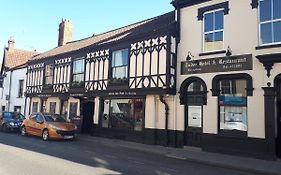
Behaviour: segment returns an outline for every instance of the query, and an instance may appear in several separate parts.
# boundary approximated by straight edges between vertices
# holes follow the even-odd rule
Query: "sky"
[[[175,8],[169,3],[173,0],[6,0],[1,3],[0,10],[0,58],[2,58],[4,47],[7,46],[7,42],[10,37],[13,37],[15,41],[15,47],[19,49],[30,50],[36,50],[40,52],[44,52],[57,46],[58,38],[58,27],[61,20],[63,18],[70,20],[73,26],[73,40],[77,40],[108,31],[137,22],[172,11]]]

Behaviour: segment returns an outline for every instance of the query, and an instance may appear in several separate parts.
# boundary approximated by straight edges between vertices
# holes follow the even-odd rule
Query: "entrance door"
[[[203,111],[203,107],[206,103],[206,93],[207,95],[206,86],[204,82],[204,81],[198,78],[193,77],[186,80],[187,82],[183,93],[183,88],[181,88],[181,93],[185,94],[184,102],[185,108],[185,137],[184,141],[185,145],[192,146],[201,147],[202,133]]]
[[[90,134],[92,130],[93,123],[94,107],[94,102],[90,101],[87,101],[83,103],[83,114],[82,125],[81,132],[84,133]]]
[[[276,121],[277,125],[275,126],[277,126],[277,130],[276,147],[276,152],[278,157],[281,158],[281,78],[278,78],[276,83],[278,84],[276,84],[277,90],[277,123]]]

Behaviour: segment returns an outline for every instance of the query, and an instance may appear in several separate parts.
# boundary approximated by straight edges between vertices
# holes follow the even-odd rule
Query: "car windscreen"
[[[14,118],[13,113],[8,112],[4,112],[3,114],[3,118],[11,119]]]
[[[24,120],[25,118],[25,116],[19,113],[9,112],[4,112],[3,115],[4,118],[11,119],[15,119]]]
[[[65,122],[67,121],[63,118],[59,116],[57,116],[45,115],[44,117],[47,122]]]

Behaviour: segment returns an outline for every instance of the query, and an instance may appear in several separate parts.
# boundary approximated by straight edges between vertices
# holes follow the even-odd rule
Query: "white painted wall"
[[[267,82],[271,82],[273,85],[273,78],[281,72],[281,64],[275,64],[270,78],[266,78],[266,73],[262,64],[256,59],[255,55],[274,53],[280,52],[280,48],[256,50],[255,47],[259,45],[258,36],[258,13],[257,9],[252,9],[251,4],[250,6],[251,1],[239,0],[229,0],[229,14],[224,16],[224,48],[226,50],[229,45],[232,50],[232,55],[249,54],[253,54],[253,70],[247,71],[242,71],[210,73],[186,75],[180,75],[180,63],[185,60],[188,52],[191,52],[194,57],[194,60],[199,59],[212,58],[225,56],[225,54],[219,54],[207,56],[199,56],[199,53],[202,53],[202,27],[203,23],[197,19],[198,12],[198,8],[205,7],[226,1],[223,0],[215,0],[188,7],[183,8],[180,10],[181,18],[181,35],[181,40],[178,47],[177,78],[177,91],[179,91],[180,86],[183,81],[190,76],[194,76],[202,78],[205,82],[208,90],[207,101],[208,105],[203,107],[203,132],[216,134],[217,132],[218,111],[217,98],[211,95],[212,81],[213,77],[219,74],[248,73],[252,76],[254,89],[253,96],[248,97],[248,106],[247,110],[248,114],[248,137],[265,138],[264,108],[263,91],[261,87],[266,86]],[[177,128],[183,130],[184,116],[184,108],[177,99],[177,124]]]
[[[19,87],[19,80],[24,80],[23,85],[23,92],[25,92],[26,88],[26,73],[27,69],[25,68],[20,68],[22,69],[18,69],[11,71],[6,72],[6,77],[4,78],[3,87],[0,92],[1,92],[1,108],[0,110],[2,110],[2,106],[5,106],[5,110],[8,111],[14,111],[14,107],[17,106],[21,106],[21,113],[25,115],[28,115],[29,113],[29,98],[25,99],[27,98],[23,95],[22,97],[18,97]],[[6,96],[9,96],[9,100],[6,100]],[[25,102],[26,104],[26,110],[25,107]],[[11,83],[10,81],[11,79]]]

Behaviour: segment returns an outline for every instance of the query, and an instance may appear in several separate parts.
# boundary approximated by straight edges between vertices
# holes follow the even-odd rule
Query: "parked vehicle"
[[[12,131],[20,131],[20,127],[22,123],[25,118],[25,116],[20,113],[16,112],[7,112],[5,111],[0,113],[0,130],[5,132]]]
[[[37,113],[29,116],[29,118],[25,119],[22,124],[21,127],[21,135],[25,136],[26,135],[28,134],[42,137],[43,140],[46,141],[50,139],[73,139],[77,138],[77,126],[74,124],[66,121],[62,116],[55,114],[49,114]]]

